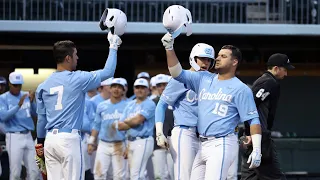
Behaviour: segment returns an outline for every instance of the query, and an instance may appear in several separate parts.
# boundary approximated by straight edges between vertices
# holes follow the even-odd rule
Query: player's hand
[[[128,152],[129,148],[126,148],[123,154],[124,159],[128,159]]]
[[[162,38],[161,40],[163,45],[164,46],[166,50],[171,50],[173,49],[174,39],[170,33],[166,33]]]
[[[87,150],[89,155],[90,155],[98,148],[96,146],[92,144],[88,144],[88,146]]]
[[[248,159],[247,163],[251,163],[249,167],[251,169],[256,168],[260,166],[262,154],[261,156],[261,150],[258,148],[254,148]]]
[[[122,43],[122,40],[121,39],[118,35],[114,34],[113,35],[110,31],[108,34],[108,40],[110,45],[109,48],[113,49],[118,50],[118,46],[119,48]]]
[[[20,108],[23,104],[26,97],[28,97],[28,94],[24,94],[20,99],[19,103],[18,104]]]
[[[168,145],[167,139],[164,135],[163,133],[158,133],[156,137],[157,145],[161,147],[162,148],[169,148],[169,143]]]

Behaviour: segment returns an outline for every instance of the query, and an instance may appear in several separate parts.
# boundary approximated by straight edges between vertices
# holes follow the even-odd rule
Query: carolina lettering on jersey
[[[120,119],[120,118],[122,114],[123,113],[119,113],[117,109],[116,109],[114,113],[109,113],[103,112],[101,113],[102,119],[103,120],[109,120]]]
[[[221,89],[220,87],[217,93],[214,93],[206,92],[206,89],[202,89],[200,92],[200,96],[199,94],[200,100],[199,98],[200,102],[202,100],[220,100],[228,102],[231,102],[232,100],[232,95],[226,94],[225,95],[222,91],[222,87]]]

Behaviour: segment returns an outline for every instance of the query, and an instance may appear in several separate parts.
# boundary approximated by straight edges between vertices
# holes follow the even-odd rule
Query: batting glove
[[[251,163],[249,167],[250,169],[259,167],[261,162],[261,156],[262,158],[261,151],[259,148],[254,148],[248,159],[247,163],[248,163],[252,162]]]
[[[168,148],[168,144],[167,139],[164,135],[163,133],[158,133],[160,134],[157,134],[156,139],[157,141],[157,145],[162,148]]]
[[[170,33],[166,33],[162,38],[161,40],[163,44],[163,46],[164,46],[166,50],[171,50],[173,49],[174,39]]]
[[[119,48],[122,43],[122,40],[121,39],[118,35],[114,34],[113,35],[110,31],[108,34],[108,40],[110,45],[109,48],[113,49],[118,50],[118,46]]]

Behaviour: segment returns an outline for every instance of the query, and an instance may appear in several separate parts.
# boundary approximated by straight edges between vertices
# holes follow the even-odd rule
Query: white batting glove
[[[161,147],[162,148],[168,148],[168,144],[167,139],[164,135],[163,132],[163,124],[162,122],[158,122],[155,124],[156,128],[156,137],[157,145]]]
[[[163,46],[164,46],[166,50],[171,50],[173,49],[174,39],[170,33],[166,33],[162,38],[161,40],[163,44]]]
[[[119,48],[122,43],[122,40],[121,39],[118,35],[114,34],[113,35],[110,31],[108,34],[108,40],[110,45],[109,48],[113,49],[118,50],[118,46]]]
[[[254,149],[253,150],[248,159],[247,163],[248,163],[252,162],[251,163],[249,167],[251,169],[259,167],[261,162],[261,155],[262,157],[260,149],[256,148]]]
[[[251,163],[249,167],[250,169],[259,167],[261,163],[261,156],[262,158],[261,149],[261,141],[262,137],[261,134],[255,134],[251,136],[252,142],[253,150],[248,159],[247,163]]]
[[[158,133],[160,134],[157,134],[156,139],[157,141],[157,145],[162,148],[168,148],[168,144],[167,139],[164,135],[163,133]]]

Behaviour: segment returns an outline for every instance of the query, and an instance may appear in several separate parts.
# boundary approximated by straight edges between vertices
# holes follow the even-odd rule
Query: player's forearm
[[[159,122],[163,123],[165,119],[165,112],[168,106],[168,104],[164,102],[164,101],[160,99],[156,107],[155,114],[155,123]]]
[[[99,133],[100,132],[94,129],[92,129],[90,137],[88,140],[88,144],[97,144],[97,138]]]
[[[180,63],[174,51],[175,50],[166,50],[167,60],[168,68],[170,73],[173,78],[178,77],[182,71],[182,68]]]
[[[129,130],[131,127],[127,124],[124,122],[118,122],[118,130],[122,131]]]
[[[252,147],[255,149],[256,148],[261,150],[261,141],[262,137],[261,132],[261,128],[260,124],[254,124],[250,126],[251,137],[252,141]]]
[[[37,138],[45,138],[46,134],[46,130],[45,127],[47,123],[46,115],[40,114],[38,114],[37,129]]]
[[[108,58],[103,69],[97,71],[97,74],[98,72],[101,78],[101,81],[103,81],[109,78],[114,76],[115,71],[117,63],[117,50],[110,48]]]
[[[17,105],[12,108],[8,110],[1,110],[0,112],[1,122],[4,122],[8,120],[14,116],[19,110],[20,109],[19,105]]]
[[[124,124],[125,122],[128,126],[133,127],[137,126],[143,123],[144,122],[144,118],[143,116],[138,114],[138,115],[135,116],[131,118],[124,120]]]

